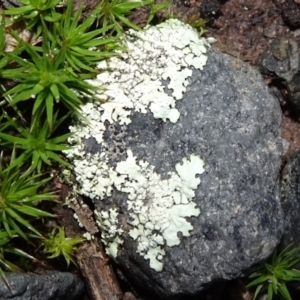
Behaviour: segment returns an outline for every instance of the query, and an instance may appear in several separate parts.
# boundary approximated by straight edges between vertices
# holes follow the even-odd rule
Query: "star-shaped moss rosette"
[[[14,163],[15,155],[13,151],[10,162],[6,167],[1,156],[0,167],[0,229],[4,229],[11,238],[15,234],[27,240],[30,236],[25,232],[29,231],[34,234],[41,237],[42,235],[31,223],[31,221],[44,217],[56,217],[56,216],[40,209],[36,206],[39,202],[47,200],[53,201],[57,198],[53,192],[41,191],[41,188],[52,178],[41,179],[42,174],[34,174],[29,170],[20,173],[20,168],[22,164],[11,168],[10,166]]]
[[[247,288],[254,287],[256,286],[256,288],[253,299],[254,300],[258,297],[259,294],[266,292],[267,294],[267,300],[272,300],[275,295],[276,297],[279,293],[285,300],[292,300],[291,296],[288,290],[287,283],[291,281],[300,281],[300,271],[293,268],[293,267],[300,262],[300,247],[294,247],[292,243],[279,253],[275,250],[271,258],[261,267],[255,272],[248,277],[254,280],[247,285]]]
[[[46,26],[46,23],[52,23],[56,22],[61,18],[61,14],[56,11],[56,7],[62,0],[18,0],[23,6],[15,7],[10,7],[4,10],[3,12],[5,15],[13,17],[13,21],[16,22],[21,20],[25,21],[27,30],[34,29],[37,36],[41,34],[44,26]]]
[[[56,258],[63,255],[68,267],[71,261],[76,266],[75,256],[75,252],[78,244],[82,243],[86,239],[79,237],[66,237],[64,227],[56,226],[50,233],[46,238],[42,240],[43,253],[47,255],[47,257],[51,259]]]
[[[37,120],[35,126],[31,126],[32,129],[21,126],[21,122],[17,122],[13,119],[7,116],[10,129],[14,129],[16,133],[13,135],[6,133],[0,131],[0,140],[3,140],[2,144],[10,145],[20,152],[19,156],[12,161],[7,169],[8,170],[12,169],[28,161],[32,162],[29,169],[41,172],[43,164],[51,165],[51,162],[56,162],[66,166],[71,167],[71,165],[64,160],[56,153],[57,151],[68,150],[70,147],[62,143],[73,134],[69,133],[59,136],[52,137],[55,131],[68,116],[67,114],[59,119],[57,119],[58,112],[55,112],[53,119],[54,126],[50,132],[50,130],[47,121],[40,123],[40,119]]]
[[[84,21],[80,23],[80,21],[83,5],[81,5],[73,17],[73,1],[69,1],[66,12],[65,12],[59,22],[55,25],[54,30],[51,34],[51,39],[53,43],[52,48],[64,53],[66,62],[66,66],[72,67],[74,71],[98,73],[94,67],[100,61],[109,57],[117,55],[116,54],[115,50],[125,50],[121,47],[117,37],[109,36],[104,35],[114,26],[102,26],[99,29],[91,30],[91,28],[95,23],[97,17],[100,13],[100,6],[96,7],[94,11]]]
[[[133,12],[137,8],[153,4],[154,0],[131,1],[115,0],[101,0],[98,6],[98,11],[97,18],[99,22],[104,28],[110,25],[114,26],[108,31],[112,34],[116,33],[118,34],[122,34],[124,25],[128,27],[128,28],[132,28],[136,30],[141,30],[141,28],[129,20],[126,16]]]
[[[0,75],[4,79],[13,80],[18,84],[7,91],[3,96],[10,96],[12,100],[8,104],[13,107],[22,101],[32,101],[34,98],[34,103],[32,113],[31,131],[42,118],[45,111],[46,113],[49,129],[53,131],[53,123],[54,107],[60,103],[67,107],[70,112],[74,114],[78,114],[80,105],[83,100],[78,96],[82,93],[92,96],[94,91],[100,89],[84,81],[85,79],[92,78],[94,74],[75,74],[71,68],[66,68],[65,63],[65,55],[64,50],[54,54],[50,49],[47,37],[44,34],[42,53],[35,47],[20,40],[20,45],[22,45],[30,58],[24,59],[13,53],[9,53],[5,54],[18,66],[15,68],[7,68],[1,71]]]

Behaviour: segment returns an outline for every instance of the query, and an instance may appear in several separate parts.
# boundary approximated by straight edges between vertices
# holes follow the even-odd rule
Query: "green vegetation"
[[[136,25],[129,20],[126,16],[131,13],[134,9],[155,3],[153,0],[129,1],[115,0],[102,0],[99,4],[99,12],[97,15],[98,22],[100,22],[104,28],[110,25],[114,25],[110,31],[111,34],[114,33],[120,34],[123,33],[123,24],[128,27],[137,30],[141,30],[141,28]]]
[[[257,278],[251,282],[247,286],[247,288],[256,286],[253,300],[255,300],[259,294],[266,291],[267,293],[267,300],[272,300],[274,295],[280,294],[284,299],[288,300],[292,300],[290,294],[286,285],[287,282],[294,281],[300,281],[300,271],[291,268],[295,265],[300,262],[300,247],[295,247],[291,244],[278,254],[276,250],[271,259],[266,263],[260,269],[249,276],[249,278]]]
[[[63,256],[68,266],[71,262],[76,265],[74,257],[75,256],[76,246],[84,241],[84,239],[80,237],[67,238],[65,235],[65,231],[63,227],[58,226],[53,229],[47,238],[42,241],[42,246],[44,254],[46,254],[48,258],[52,259],[61,256]]]
[[[79,237],[72,238],[66,237],[63,226],[54,228],[48,238],[44,237],[43,218],[57,218],[52,213],[40,208],[40,204],[46,201],[57,201],[56,193],[46,188],[50,186],[49,168],[56,164],[71,167],[61,156],[61,151],[69,149],[64,143],[71,134],[66,132],[65,126],[71,117],[80,117],[80,105],[85,102],[87,97],[92,98],[97,88],[87,83],[86,79],[95,77],[101,70],[96,70],[96,64],[102,60],[117,55],[118,51],[125,50],[120,42],[120,35],[126,27],[142,30],[127,18],[137,8],[147,6],[149,13],[148,23],[152,20],[157,11],[168,6],[170,2],[156,5],[154,0],[133,1],[115,0],[102,0],[89,17],[82,21],[82,5],[73,13],[73,1],[69,0],[66,6],[59,0],[18,0],[23,6],[1,10],[0,33],[2,37],[9,33],[18,44],[12,52],[5,51],[5,39],[0,39],[0,144],[1,148],[0,173],[0,277],[6,281],[4,271],[21,271],[20,267],[9,261],[9,255],[16,255],[27,259],[36,260],[32,256],[13,246],[15,241],[22,239],[29,241],[28,247],[37,243],[42,243],[42,252],[50,258],[55,258],[61,255],[65,258],[68,266],[72,261],[75,265],[74,255],[76,246],[84,240]],[[42,42],[36,45],[23,41],[13,30],[15,22],[17,26],[24,23],[27,30]]]
[[[0,138],[17,149],[22,149],[24,152],[9,165],[8,170],[17,167],[25,161],[31,160],[32,163],[30,167],[33,170],[37,169],[37,172],[41,172],[43,162],[44,164],[51,165],[50,159],[68,167],[72,167],[55,152],[69,149],[69,147],[61,143],[71,136],[71,132],[54,138],[49,138],[51,135],[68,116],[66,115],[58,120],[57,119],[57,111],[53,118],[54,127],[53,127],[51,132],[46,121],[42,124],[40,124],[41,120],[37,119],[35,126],[31,126],[31,128],[24,128],[14,120],[8,117],[10,126],[14,128],[16,132],[16,135],[13,135],[0,132]],[[18,132],[18,134],[24,137],[16,136]]]
[[[44,35],[42,56],[35,47],[20,40],[20,45],[24,46],[25,53],[30,59],[24,59],[12,53],[6,54],[13,62],[19,65],[15,68],[10,68],[2,70],[1,75],[2,79],[10,79],[19,83],[8,91],[3,96],[8,96],[12,99],[9,104],[13,106],[22,101],[34,101],[32,113],[31,131],[39,125],[44,116],[45,110],[47,116],[48,124],[51,131],[53,130],[53,114],[55,109],[54,105],[60,103],[66,106],[70,112],[75,114],[79,112],[79,107],[82,101],[77,95],[75,91],[79,92],[83,92],[87,95],[92,95],[92,91],[96,88],[83,81],[94,76],[91,74],[75,74],[73,70],[65,66],[65,56],[63,51],[60,51],[56,54],[52,54],[46,35]]]
[[[6,168],[3,168],[2,157],[0,164],[0,229],[5,229],[9,236],[13,236],[13,232],[14,232],[24,239],[28,239],[28,235],[24,229],[27,229],[38,236],[42,236],[37,229],[32,226],[30,220],[42,217],[54,217],[54,215],[42,210],[36,208],[36,204],[41,201],[48,200],[55,200],[55,195],[51,192],[38,192],[39,188],[49,181],[51,178],[41,179],[42,174],[32,174],[29,169],[25,172],[20,172],[19,166],[10,168],[14,163],[14,152],[11,156],[10,163]]]
[[[52,33],[49,32],[49,36],[53,43],[52,49],[56,49],[57,52],[62,52],[63,54],[64,63],[77,72],[81,72],[83,70],[88,72],[92,75],[97,72],[92,66],[104,59],[105,59],[116,54],[108,49],[122,49],[118,44],[118,38],[110,36],[105,36],[105,33],[113,28],[113,25],[109,26],[102,26],[100,29],[90,30],[100,12],[100,6],[98,6],[90,16],[86,20],[79,24],[79,20],[81,15],[83,6],[80,6],[74,17],[72,17],[73,3],[71,2],[68,6],[66,11]],[[96,51],[91,49],[96,49]]]
[[[172,0],[169,0],[169,1],[161,3],[155,4],[155,2],[152,2],[149,4],[150,8],[149,17],[148,15],[147,24],[148,24],[152,21],[158,11],[166,9],[168,9],[172,3]]]
[[[193,15],[187,19],[187,23],[194,28],[199,32],[200,36],[204,35],[207,31],[206,26],[205,28],[207,21],[203,19],[202,20],[199,16],[195,15]]]
[[[62,1],[58,0],[20,0],[18,1],[24,5],[19,7],[14,7],[4,10],[5,15],[13,16],[13,21],[16,22],[22,20],[26,22],[26,28],[30,30],[33,29],[36,34],[39,35],[42,33],[43,27],[48,22],[53,23],[57,21],[61,18],[61,14],[56,11],[56,6]]]
[[[15,247],[8,245],[12,238],[15,238],[19,236],[15,234],[13,236],[9,236],[7,232],[5,231],[0,231],[0,277],[5,280],[4,281],[8,287],[9,289],[10,287],[6,279],[3,269],[10,271],[22,271],[22,269],[14,263],[13,263],[6,258],[6,254],[13,254],[14,256],[18,256],[22,258],[29,259],[33,261],[37,261],[34,257],[19,249]]]

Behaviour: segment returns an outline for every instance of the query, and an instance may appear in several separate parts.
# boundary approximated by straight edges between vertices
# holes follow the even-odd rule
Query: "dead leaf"
[[[6,33],[5,40],[5,49],[3,49],[7,52],[11,52],[15,49],[18,44],[18,41],[9,34],[8,32],[12,30],[24,41],[31,44],[31,45],[35,45],[42,41],[42,38],[40,37],[37,38],[33,33],[27,30],[26,31],[26,26],[24,22],[23,21],[19,21],[7,25],[5,26],[7,34]],[[11,22],[9,18],[6,18],[7,22]],[[0,15],[0,21],[2,17]]]

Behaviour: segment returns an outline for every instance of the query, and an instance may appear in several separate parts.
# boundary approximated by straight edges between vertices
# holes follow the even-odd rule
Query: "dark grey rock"
[[[190,237],[181,237],[181,245],[172,247],[165,247],[166,253],[163,259],[164,267],[162,272],[157,272],[149,267],[149,262],[136,253],[136,243],[128,235],[118,253],[117,261],[120,265],[133,280],[163,297],[177,296],[181,294],[193,294],[205,288],[207,284],[219,279],[233,279],[245,274],[249,267],[267,258],[272,252],[280,240],[283,229],[283,218],[279,194],[279,174],[282,146],[280,136],[281,111],[278,101],[270,94],[259,72],[253,68],[237,59],[210,49],[208,53],[208,62],[203,71],[194,71],[184,98],[176,103],[181,115],[179,121],[175,124],[154,119],[151,113],[146,114],[134,113],[131,125],[109,125],[105,136],[111,165],[126,159],[126,149],[131,149],[137,160],[143,159],[155,166],[155,171],[163,178],[168,178],[168,171],[175,172],[174,164],[195,153],[205,159],[205,173],[200,175],[201,181],[194,200],[201,211],[199,217],[187,218],[194,228]],[[119,218],[125,232],[131,228],[127,223],[126,206],[127,194],[116,191],[111,199],[94,202],[99,211],[113,205],[119,205]],[[97,146],[94,139],[84,140],[87,149],[94,153]]]
[[[3,0],[2,3],[3,6],[7,8],[10,7],[16,7],[21,6],[20,2],[16,0]]]
[[[278,38],[272,42],[269,46],[258,58],[257,63],[262,73],[273,76],[280,80],[283,86],[285,91],[284,95],[291,104],[299,111],[300,109],[300,88],[299,84],[300,76],[300,48],[299,43],[291,38]]]
[[[10,291],[3,281],[0,281],[0,300],[12,299],[15,300],[71,300],[80,299],[84,289],[84,283],[76,276],[67,272],[49,272],[49,273],[40,275],[36,274],[14,273],[5,273],[11,289]]]
[[[282,171],[281,188],[281,197],[282,207],[284,214],[284,233],[280,245],[279,249],[280,251],[292,243],[294,247],[300,247],[300,221],[299,217],[300,207],[300,150],[296,151],[288,160]],[[291,282],[289,287],[290,291],[300,291],[300,286],[299,282]],[[299,270],[300,265],[299,263],[293,267]],[[297,297],[291,297],[294,299],[299,299],[299,293]]]
[[[293,242],[295,246],[300,246],[300,221],[299,217],[300,207],[300,152],[299,150],[290,157],[288,161],[283,170],[282,178],[281,182],[282,206],[285,216],[284,220],[285,224],[285,228],[282,240],[282,248]]]

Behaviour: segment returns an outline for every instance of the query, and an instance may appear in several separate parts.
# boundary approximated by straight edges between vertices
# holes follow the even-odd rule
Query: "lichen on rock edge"
[[[159,174],[154,171],[154,167],[144,160],[137,161],[131,150],[127,148],[127,159],[118,163],[116,167],[112,167],[109,163],[109,154],[104,151],[94,154],[85,152],[83,140],[92,137],[105,149],[105,143],[104,134],[106,130],[105,122],[124,124],[129,124],[132,111],[143,113],[152,113],[155,118],[159,118],[166,122],[176,123],[180,116],[180,112],[176,109],[176,101],[182,98],[188,84],[187,78],[192,75],[191,67],[202,69],[207,62],[206,49],[207,43],[204,38],[199,38],[198,33],[188,25],[184,24],[177,20],[172,19],[157,26],[150,27],[142,32],[129,31],[129,34],[124,35],[123,41],[128,50],[105,62],[99,63],[98,68],[104,71],[89,83],[106,89],[96,94],[94,98],[105,99],[105,104],[95,100],[82,106],[82,115],[89,125],[76,124],[69,129],[75,134],[67,140],[73,145],[72,150],[66,151],[67,157],[73,162],[76,179],[80,185],[82,194],[97,202],[111,196],[113,188],[128,195],[127,205],[128,217],[127,223],[133,228],[127,234],[137,242],[137,252],[146,259],[150,259],[150,267],[157,271],[163,270],[164,245],[171,247],[180,244],[178,232],[187,237],[193,227],[185,218],[199,215],[200,211],[192,200],[195,195],[194,191],[200,183],[200,179],[195,176],[204,172],[204,161],[194,153],[175,166],[176,172],[170,172],[168,179],[162,180]],[[102,233],[102,239],[106,247],[106,252],[115,258],[123,241],[122,237],[125,233],[118,220],[118,208],[114,207],[106,211],[95,211],[95,216]],[[167,85],[171,92],[166,94],[163,82],[169,81]]]

